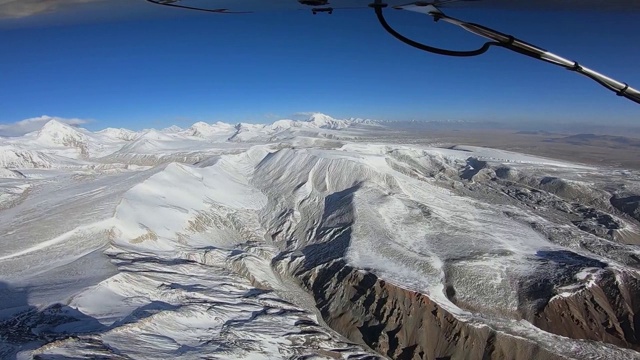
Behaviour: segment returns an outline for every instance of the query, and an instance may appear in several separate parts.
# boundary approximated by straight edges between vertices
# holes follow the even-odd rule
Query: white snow
[[[566,167],[584,170],[596,170],[592,167],[546,158],[522,154],[504,150],[493,149],[474,146],[459,145],[454,147],[451,152],[449,149],[441,149],[440,152],[447,154],[454,154],[460,156],[464,156],[465,151],[469,155],[476,157],[481,160],[504,163],[507,164],[525,164],[543,166],[550,166],[566,168]]]
[[[232,136],[235,132],[235,126],[233,125],[221,122],[218,122],[214,124],[210,124],[203,122],[198,122],[193,124],[190,128],[182,132],[185,135],[198,137],[206,139],[217,140],[225,141],[228,137]]]
[[[74,146],[86,144],[87,140],[84,134],[72,127],[56,120],[51,120],[44,125],[41,129],[34,133],[29,134],[26,136],[33,135],[38,142],[44,146],[49,146],[53,147],[60,146]]]
[[[291,358],[322,353],[331,359],[370,352],[346,341],[320,324],[305,292],[287,277],[295,267],[315,266],[340,257],[356,268],[365,269],[401,287],[424,293],[462,320],[482,326],[488,325],[553,346],[561,341],[589,350],[594,346],[556,337],[507,316],[518,309],[518,281],[537,274],[541,251],[560,251],[564,249],[508,214],[528,215],[524,209],[487,203],[461,196],[436,180],[435,172],[461,172],[470,156],[496,164],[507,163],[526,168],[557,168],[569,171],[593,171],[585,166],[503,151],[462,145],[453,149],[400,145],[390,141],[374,144],[349,140],[365,134],[369,121],[359,119],[341,120],[314,113],[307,121],[281,120],[268,124],[197,123],[186,129],[174,128],[136,132],[118,128],[92,132],[51,120],[40,131],[17,138],[0,139],[0,174],[12,179],[0,179],[0,319],[31,307],[35,316],[71,317],[47,331],[59,334],[64,331],[79,335],[21,351],[20,344],[0,346],[0,354],[18,353],[18,357],[101,357],[115,353],[134,358]],[[496,317],[481,317],[452,304],[443,290],[453,284],[459,300]],[[592,268],[575,274],[577,283],[590,282]],[[62,303],[60,312],[52,315],[50,304]],[[575,290],[568,287],[559,289],[560,296]]]
[[[136,139],[140,135],[136,132],[131,130],[120,128],[108,128],[95,132],[98,134],[110,139],[114,140],[118,140],[131,141]]]

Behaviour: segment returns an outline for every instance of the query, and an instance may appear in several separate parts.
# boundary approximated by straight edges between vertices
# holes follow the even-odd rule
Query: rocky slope
[[[640,280],[637,275],[624,272],[607,271],[603,274],[588,274],[594,277],[586,286],[575,293],[555,296],[531,319],[532,323],[544,330],[572,338],[600,341],[640,351]]]
[[[327,324],[341,333],[351,340],[368,346],[391,359],[567,359],[547,349],[532,341],[509,335],[486,326],[475,326],[460,320],[428,297],[414,291],[409,291],[380,279],[374,275],[351,268],[340,262],[335,262],[328,266],[319,268],[302,276],[303,283],[315,296],[317,304]]]

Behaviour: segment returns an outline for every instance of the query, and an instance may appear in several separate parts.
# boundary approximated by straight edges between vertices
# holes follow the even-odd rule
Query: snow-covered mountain
[[[193,124],[190,128],[184,131],[185,135],[200,137],[202,138],[219,137],[220,135],[228,137],[228,134],[234,132],[235,128],[233,125],[221,122],[218,122],[214,124],[208,124],[204,122],[198,122]]]
[[[9,146],[0,146],[0,169],[19,169],[42,168],[51,168],[56,164],[56,160],[54,157],[43,152],[32,150],[24,150]]]
[[[640,342],[634,319],[640,315],[640,276],[638,272],[640,222],[635,218],[640,184],[636,175],[513,152],[468,146],[401,145],[364,121],[338,120],[317,113],[305,121],[281,120],[271,124],[196,124],[184,130],[131,132],[115,128],[96,133],[55,123],[25,137],[2,139],[0,181],[0,358],[251,358],[274,359],[309,358],[395,358],[624,359],[639,358]],[[77,155],[78,143],[87,147],[86,156]],[[614,192],[621,183],[624,193]]]
[[[373,125],[373,123],[358,119],[352,120],[343,120],[335,119],[327,115],[319,113],[315,113],[305,120],[294,120],[286,119],[275,121],[274,123],[265,125],[261,124],[247,124],[243,123],[236,125],[236,132],[228,139],[232,141],[249,142],[279,140],[301,136],[336,138],[354,136],[339,130],[347,130],[360,125]]]
[[[82,158],[89,157],[90,140],[87,134],[71,126],[55,120],[50,120],[38,131],[25,135],[25,138],[31,138],[34,146],[44,148],[64,148],[64,155],[71,157],[80,157]],[[72,153],[76,153],[73,155],[68,155]],[[72,151],[66,151],[68,149]]]
[[[101,135],[113,140],[117,140],[132,141],[136,139],[139,135],[137,132],[131,130],[120,128],[106,128],[95,133]]]
[[[218,147],[244,147],[235,143],[265,141],[271,138],[290,138],[301,134],[315,136],[315,135],[336,136],[333,132],[356,126],[362,122],[349,120],[340,120],[318,113],[304,121],[280,120],[270,124],[241,124],[235,125],[219,122],[212,124],[198,122],[186,129],[175,126],[160,130],[152,129],[137,131],[119,128],[109,128],[95,132],[66,124],[52,117],[41,129],[20,137],[0,138],[0,168],[13,169],[33,168],[84,167],[88,166],[87,161],[116,162],[149,165],[174,161],[185,162],[201,161],[202,156],[195,154],[204,148],[212,148],[205,143],[227,144]]]
[[[175,133],[183,131],[184,130],[180,127],[176,125],[173,125],[166,128],[164,128],[161,130],[159,131],[166,133]]]
[[[56,147],[54,146],[77,147],[86,146],[87,142],[86,136],[75,128],[56,120],[50,120],[39,130],[33,134],[38,142],[44,146],[49,146]]]
[[[352,124],[347,120],[338,120],[331,117],[327,115],[319,113],[311,115],[307,122],[309,125],[320,128],[331,129],[341,129],[349,127]]]

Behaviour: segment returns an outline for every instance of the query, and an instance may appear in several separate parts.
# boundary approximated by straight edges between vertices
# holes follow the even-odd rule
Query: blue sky
[[[332,15],[292,12],[280,14],[216,15],[168,9],[173,16],[107,19],[97,22],[83,21],[45,26],[29,19],[0,24],[1,47],[0,67],[0,122],[5,124],[45,114],[68,118],[93,119],[86,127],[97,129],[109,126],[134,128],[161,127],[173,124],[187,125],[197,121],[260,122],[289,117],[298,112],[319,111],[338,117],[363,117],[393,120],[431,120],[452,119],[514,121],[605,122],[633,124],[640,120],[640,107],[605,90],[587,78],[495,47],[482,57],[470,59],[448,58],[424,53],[400,43],[382,30],[371,11],[339,10]],[[635,86],[640,86],[640,38],[634,14],[556,13],[489,11],[449,10],[450,15],[478,22],[514,35]],[[449,48],[474,48],[483,41],[451,25],[437,24],[418,14],[395,12],[388,19],[400,30],[422,41]]]

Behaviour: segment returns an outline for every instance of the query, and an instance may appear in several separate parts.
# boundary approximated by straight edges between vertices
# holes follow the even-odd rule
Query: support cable
[[[627,84],[616,80],[586,67],[575,61],[569,60],[536,46],[511,36],[478,24],[465,22],[448,16],[432,5],[414,5],[412,10],[422,8],[418,12],[425,13],[433,17],[436,22],[441,20],[458,26],[474,34],[490,40],[477,50],[465,51],[456,51],[432,47],[415,41],[405,37],[393,29],[384,18],[383,9],[388,6],[380,0],[376,0],[370,7],[374,8],[377,18],[384,29],[397,39],[415,48],[440,55],[462,57],[478,56],[488,51],[490,47],[497,46],[558,66],[585,76],[589,78],[618,95],[640,104],[640,92]]]

